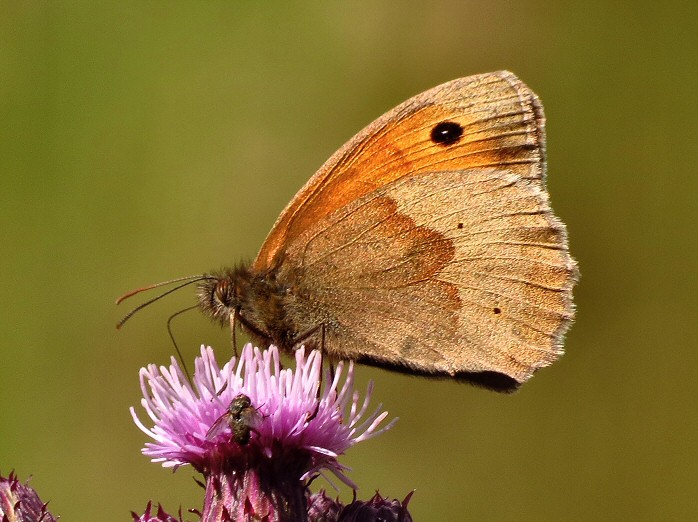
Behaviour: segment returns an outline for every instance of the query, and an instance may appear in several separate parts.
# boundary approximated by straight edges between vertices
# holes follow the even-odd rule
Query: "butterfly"
[[[563,354],[563,338],[574,317],[572,290],[579,274],[569,250],[565,225],[552,213],[546,188],[546,145],[544,112],[539,98],[511,72],[501,71],[453,80],[411,98],[380,117],[347,142],[305,184],[279,216],[253,262],[196,277],[199,309],[214,320],[235,329],[238,325],[260,344],[273,344],[289,353],[302,344],[313,344],[334,360],[349,360],[407,373],[466,381],[499,391],[511,391]]]

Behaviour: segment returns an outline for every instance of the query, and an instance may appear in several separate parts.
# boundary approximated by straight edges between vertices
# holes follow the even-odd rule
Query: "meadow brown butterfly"
[[[461,379],[499,391],[511,391],[561,355],[563,338],[573,319],[572,289],[579,273],[569,253],[565,225],[552,213],[545,185],[545,119],[539,98],[511,72],[501,71],[454,80],[413,97],[376,120],[338,150],[302,188],[278,218],[253,263],[199,277],[198,304],[205,314],[225,325],[239,325],[261,344],[274,344],[287,352],[312,340],[332,359],[346,359],[412,374]]]

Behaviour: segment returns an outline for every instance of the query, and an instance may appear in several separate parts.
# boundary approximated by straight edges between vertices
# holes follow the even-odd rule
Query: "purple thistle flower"
[[[307,486],[312,479],[328,471],[355,490],[355,484],[345,475],[346,467],[339,463],[338,456],[355,444],[379,434],[391,427],[396,419],[379,428],[387,415],[378,408],[367,416],[372,382],[362,402],[353,390],[353,364],[349,363],[345,376],[343,362],[338,364],[334,377],[319,392],[322,361],[320,352],[313,351],[306,357],[303,347],[295,352],[296,370],[282,369],[278,350],[274,346],[264,352],[247,344],[237,365],[234,358],[220,369],[211,348],[201,347],[201,357],[196,359],[193,383],[189,383],[174,357],[169,368],[152,365],[139,371],[143,398],[141,403],[154,425],[148,429],[131,407],[134,422],[154,441],[146,443],[143,453],[164,466],[176,468],[187,463],[204,474],[206,481],[206,497],[202,520],[244,520],[258,516],[270,520],[307,520]]]
[[[157,509],[155,513],[152,512],[152,502],[148,502],[144,514],[140,516],[134,512],[131,512],[134,522],[182,522],[181,512],[177,518],[166,513],[160,504]]]
[[[407,506],[414,492],[410,492],[402,502],[396,499],[390,500],[381,496],[377,491],[376,494],[368,501],[360,501],[356,500],[351,504],[343,508],[338,517],[338,522],[412,522],[412,518],[407,509]]]
[[[0,476],[0,521],[5,522],[56,522],[57,519],[47,510],[47,503],[42,502],[35,490],[28,485],[20,483],[15,474],[12,471],[7,478]]]
[[[340,501],[331,499],[322,491],[312,495],[308,499],[308,522],[412,522],[411,516],[408,511],[407,506],[414,492],[409,493],[404,500],[400,501],[396,499],[390,500],[381,496],[378,492],[368,501],[355,500],[347,506],[342,505]]]
[[[338,520],[339,513],[343,506],[340,502],[338,498],[334,500],[327,496],[324,490],[322,490],[308,497],[308,518],[309,522],[337,522]]]

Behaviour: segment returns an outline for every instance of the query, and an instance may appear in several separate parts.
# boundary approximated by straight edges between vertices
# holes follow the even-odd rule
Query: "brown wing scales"
[[[452,81],[418,95],[385,114],[358,134],[329,159],[323,167],[309,180],[279,217],[262,247],[253,265],[254,270],[262,271],[272,266],[289,241],[338,209],[392,181],[419,173],[440,170],[462,170],[478,167],[494,167],[505,168],[535,182],[542,182],[543,176],[545,145],[542,110],[536,96],[512,73],[501,71]],[[459,142],[446,148],[431,141],[433,126],[444,121],[458,122],[465,132]]]
[[[515,173],[491,169],[471,170],[425,173],[402,178],[368,194],[318,222],[288,246],[286,264],[298,274],[297,283],[326,315],[323,319],[327,327],[326,351],[340,357],[369,360],[375,363],[419,369],[425,373],[452,375],[476,372],[498,372],[523,383],[537,368],[549,364],[561,354],[561,340],[573,316],[571,289],[576,277],[576,266],[568,253],[564,227],[553,215],[542,189]]]

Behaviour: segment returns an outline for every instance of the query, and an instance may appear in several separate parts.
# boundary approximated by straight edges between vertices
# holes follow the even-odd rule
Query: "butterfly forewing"
[[[449,170],[461,170],[478,167],[495,167],[512,171],[536,183],[542,183],[544,172],[545,141],[543,112],[536,96],[512,73],[501,71],[451,81],[412,98],[382,116],[359,133],[330,158],[299,192],[280,216],[262,247],[253,265],[255,269],[261,271],[274,265],[288,243],[320,219],[349,203],[392,181],[422,172]],[[462,135],[457,142],[447,146],[433,142],[432,133],[437,125],[444,122],[454,122],[462,127]]]

